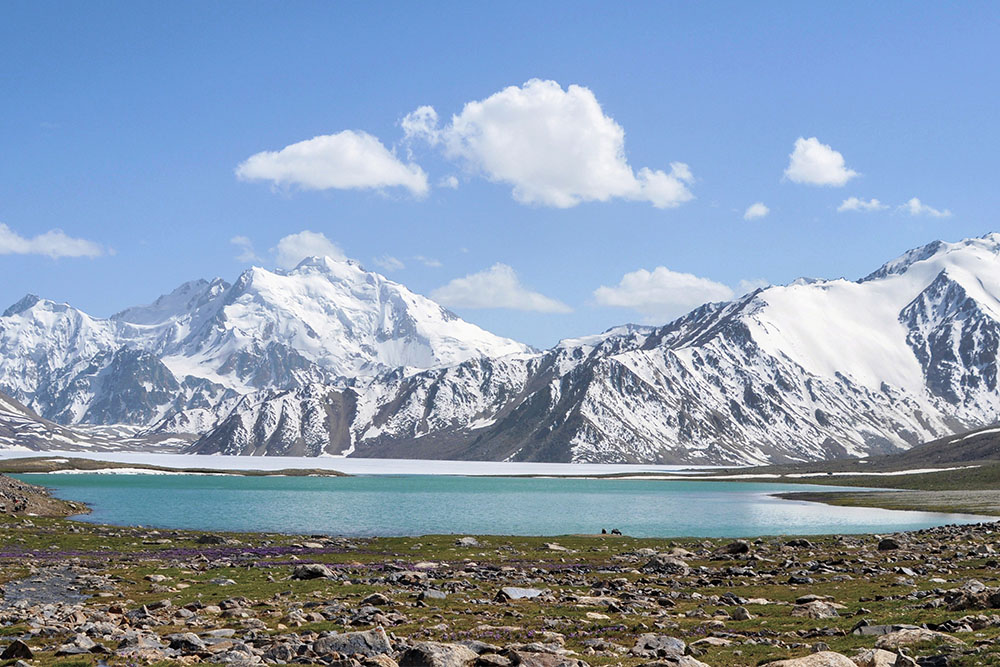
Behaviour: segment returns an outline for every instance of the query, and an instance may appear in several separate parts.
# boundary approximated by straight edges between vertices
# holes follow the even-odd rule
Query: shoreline
[[[960,663],[1000,659],[1000,625],[972,620],[990,609],[999,584],[992,547],[997,531],[989,524],[947,526],[891,535],[780,536],[754,539],[644,538],[604,535],[529,537],[466,534],[392,538],[352,538],[272,533],[212,532],[111,526],[54,518],[0,517],[0,587],[0,610],[5,622],[0,651],[14,644],[34,666],[102,658],[109,664],[280,664],[298,662],[375,667],[440,664],[429,657],[447,655],[470,667],[639,667],[655,662],[696,667],[741,667],[828,651],[851,657],[876,649]]]

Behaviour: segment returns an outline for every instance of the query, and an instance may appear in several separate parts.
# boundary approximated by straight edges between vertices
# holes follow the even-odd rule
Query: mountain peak
[[[1,316],[5,317],[9,317],[23,312],[29,309],[39,302],[41,298],[34,294],[29,293],[17,302],[6,309]]]

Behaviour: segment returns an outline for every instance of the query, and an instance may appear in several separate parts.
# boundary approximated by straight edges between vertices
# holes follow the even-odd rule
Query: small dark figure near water
[[[615,528],[616,529],[612,529],[611,534],[620,536],[623,534],[622,533],[619,529]]]
[[[606,535],[607,533],[607,529],[602,528],[601,533],[602,535]]]

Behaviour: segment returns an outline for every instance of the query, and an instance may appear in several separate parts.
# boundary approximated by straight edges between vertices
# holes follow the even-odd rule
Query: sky
[[[1000,5],[993,3],[656,2],[640,3],[65,2],[34,1],[0,6],[0,309],[31,292],[105,317],[199,277],[233,280],[250,265],[288,268],[307,253],[348,257],[441,302],[472,323],[539,347],[627,322],[664,323],[705,301],[728,299],[761,285],[787,283],[801,276],[858,279],[911,247],[999,231]]]

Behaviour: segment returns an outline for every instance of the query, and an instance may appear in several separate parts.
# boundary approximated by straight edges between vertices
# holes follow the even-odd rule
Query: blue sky
[[[801,275],[858,278],[906,249],[940,238],[954,240],[998,230],[997,154],[1000,147],[1000,7],[994,3],[479,3],[33,3],[4,3],[0,13],[0,303],[11,303],[27,292],[67,301],[99,317],[154,298],[188,279],[219,276],[232,280],[248,265],[245,239],[268,268],[315,236],[292,236],[306,230],[323,235],[342,252],[422,293],[435,295],[469,321],[538,346],[630,321],[664,322],[701,298],[721,298],[762,281],[785,283]],[[422,106],[434,107],[438,124],[403,122]],[[336,137],[325,142],[255,159],[316,137]],[[852,196],[874,210],[837,211]],[[768,213],[746,220],[747,208],[759,201]],[[804,143],[796,166],[790,158],[800,137]],[[557,126],[557,139],[536,132]]]

